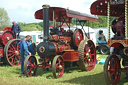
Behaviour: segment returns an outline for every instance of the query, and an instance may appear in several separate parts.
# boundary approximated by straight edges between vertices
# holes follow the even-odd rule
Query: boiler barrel
[[[50,42],[42,42],[38,44],[37,48],[37,52],[40,57],[54,57],[56,54],[56,48],[54,44]]]

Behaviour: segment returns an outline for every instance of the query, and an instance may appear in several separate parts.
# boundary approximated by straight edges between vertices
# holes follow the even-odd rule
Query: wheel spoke
[[[29,76],[29,74],[33,68],[32,66],[27,73]]]
[[[59,69],[59,66],[56,66],[56,69]]]
[[[13,46],[11,43],[11,45],[13,49],[14,51],[15,49],[14,44]]]
[[[31,61],[28,60],[29,64],[32,64]]]
[[[15,56],[13,55],[7,58],[9,59],[9,60],[13,58]]]

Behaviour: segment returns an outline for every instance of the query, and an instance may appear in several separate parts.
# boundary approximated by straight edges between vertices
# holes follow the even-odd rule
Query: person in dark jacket
[[[14,21],[11,23],[13,24],[11,30],[14,34],[16,38],[19,38],[19,35],[21,31],[20,25],[19,25]]]
[[[28,40],[28,49],[31,53],[33,55],[37,54],[36,53],[36,46],[34,42],[33,40],[32,42],[32,36],[29,36],[31,37],[29,42]]]
[[[29,55],[31,55],[31,52],[29,52],[27,42],[30,41],[31,36],[29,35],[28,35],[18,43],[20,47],[20,52],[21,60],[20,58],[21,64],[21,74],[24,74],[23,70],[24,68],[23,69],[24,65],[24,62],[25,58]]]

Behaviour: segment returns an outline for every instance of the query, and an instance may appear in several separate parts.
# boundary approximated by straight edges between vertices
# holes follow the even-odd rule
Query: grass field
[[[97,64],[93,70],[88,72],[83,72],[77,67],[66,68],[65,71],[65,72],[62,78],[58,79],[54,79],[52,74],[52,70],[50,68],[50,71],[44,71],[41,69],[39,67],[37,73],[35,77],[24,77],[26,76],[20,77],[20,66],[16,67],[6,66],[1,64],[0,71],[0,85],[106,85],[106,83],[104,77],[103,69],[103,65]],[[125,73],[122,73],[121,76],[119,83],[116,85],[128,85],[128,80],[126,80],[124,79]],[[98,55],[102,58],[104,58],[108,55]]]

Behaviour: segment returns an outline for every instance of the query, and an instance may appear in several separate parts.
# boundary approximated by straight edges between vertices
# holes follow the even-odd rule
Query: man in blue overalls
[[[15,23],[17,22],[13,21],[12,24],[13,24],[11,30],[14,34],[16,38],[19,38],[19,34],[21,31],[21,29],[19,25]]]
[[[21,74],[24,74],[23,70],[24,68],[23,69],[24,65],[24,62],[25,58],[29,55],[31,55],[30,51],[29,53],[27,42],[32,38],[30,37],[32,36],[28,35],[26,37],[19,42],[20,49],[20,53],[21,59],[20,58],[21,62]]]

